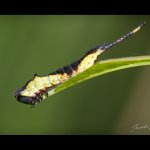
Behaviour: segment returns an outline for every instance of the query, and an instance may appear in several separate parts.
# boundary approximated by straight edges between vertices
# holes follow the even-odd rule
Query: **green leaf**
[[[111,59],[103,61],[100,61],[95,64],[94,65],[83,72],[71,78],[59,86],[54,89],[54,90],[49,92],[49,95],[51,95],[61,91],[69,87],[84,81],[95,77],[101,75],[115,71],[128,68],[135,67],[139,66],[150,65],[150,56],[136,56],[134,57],[129,57],[123,58]]]

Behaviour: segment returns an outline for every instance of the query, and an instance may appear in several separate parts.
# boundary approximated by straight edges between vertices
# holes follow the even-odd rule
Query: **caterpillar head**
[[[22,96],[21,93],[24,89],[24,86],[16,90],[15,94],[15,98],[20,102],[26,104],[35,105],[34,97],[32,97]]]

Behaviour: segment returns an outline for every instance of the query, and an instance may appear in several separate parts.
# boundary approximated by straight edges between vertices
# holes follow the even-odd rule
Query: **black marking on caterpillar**
[[[15,92],[15,96],[18,101],[25,104],[35,105],[37,103],[43,100],[43,96],[47,97],[49,96],[48,92],[51,91],[64,82],[74,75],[78,74],[83,71],[90,67],[94,64],[97,59],[98,56],[103,52],[109,49],[115,45],[121,42],[129,37],[141,29],[145,24],[145,22],[143,22],[136,28],[130,32],[113,42],[109,44],[104,43],[104,44],[99,45],[86,52],[87,53],[78,60],[72,63],[71,64],[59,69],[54,72],[53,72],[46,76],[38,76],[36,73],[32,79],[26,82],[26,84],[20,88]]]

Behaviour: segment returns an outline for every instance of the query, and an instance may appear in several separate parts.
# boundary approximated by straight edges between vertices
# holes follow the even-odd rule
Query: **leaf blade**
[[[83,72],[71,78],[67,81],[63,83],[59,86],[54,89],[54,90],[49,92],[49,95],[52,95],[57,93],[67,88],[77,84],[84,81],[92,78],[97,76],[112,72],[119,70],[125,69],[128,68],[141,66],[150,65],[150,56],[136,56],[132,57],[120,58],[106,60],[102,61],[100,61],[95,64],[94,65]]]

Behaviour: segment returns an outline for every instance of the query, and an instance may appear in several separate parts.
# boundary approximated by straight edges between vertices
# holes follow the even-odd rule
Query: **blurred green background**
[[[150,55],[150,16],[134,15],[117,15],[59,15],[15,16],[0,16],[0,66],[1,70],[0,87],[1,91],[0,102],[0,134],[75,134],[129,134],[133,126],[138,123],[140,125],[150,125],[150,78],[150,66],[132,68],[118,71],[94,78],[74,86],[63,91],[44,100],[33,109],[28,105],[17,102],[14,96],[15,90],[25,84],[27,80],[31,79],[36,72],[39,75],[45,75],[78,59],[88,50],[103,42],[110,42],[114,40],[138,26],[142,21],[146,21],[147,25],[139,32],[131,38],[116,46],[101,55],[100,60],[112,58],[132,56],[143,55]],[[150,130],[145,129],[133,131],[133,134],[150,134]]]

